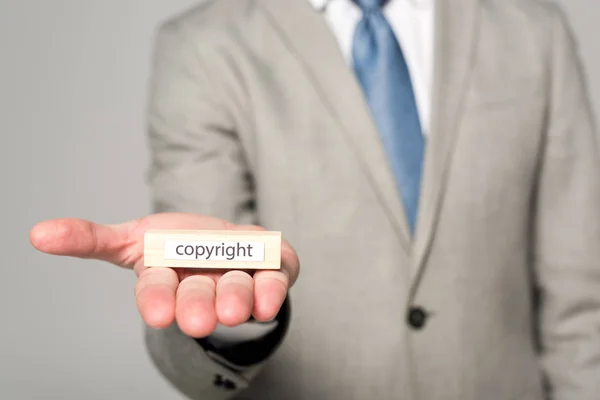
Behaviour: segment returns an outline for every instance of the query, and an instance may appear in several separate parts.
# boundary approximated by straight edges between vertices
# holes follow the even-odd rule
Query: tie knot
[[[356,5],[360,7],[362,11],[366,13],[368,12],[372,12],[377,11],[383,7],[387,1],[388,0],[353,0]]]

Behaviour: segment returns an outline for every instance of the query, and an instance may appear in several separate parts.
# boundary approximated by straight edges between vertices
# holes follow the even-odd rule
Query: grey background
[[[63,217],[80,217],[104,223],[114,223],[138,217],[150,211],[145,176],[148,158],[144,134],[146,93],[154,28],[159,21],[193,4],[194,0],[0,0],[0,158],[1,206],[0,247],[3,263],[0,272],[0,398],[8,400],[43,399],[182,399],[152,368],[143,346],[141,321],[135,309],[133,293],[134,274],[103,263],[45,256],[36,252],[29,245],[28,232],[33,224],[44,219]],[[600,3],[596,0],[563,0],[578,37],[596,113],[600,117],[600,29],[599,25]]]

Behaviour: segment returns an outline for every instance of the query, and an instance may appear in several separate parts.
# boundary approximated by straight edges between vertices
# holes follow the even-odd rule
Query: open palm
[[[102,225],[79,219],[65,219],[44,221],[33,227],[30,234],[30,240],[36,249],[49,254],[101,260],[135,270],[138,280],[135,289],[137,306],[142,317],[147,324],[155,328],[164,328],[176,321],[183,332],[192,337],[205,337],[212,333],[218,322],[227,326],[235,326],[245,322],[253,315],[258,321],[266,321],[275,317],[285,299],[288,290],[299,276],[299,262],[296,253],[287,242],[282,241],[282,265],[280,270],[264,270],[253,273],[236,270],[229,271],[213,270],[197,270],[174,268],[148,268],[144,266],[143,253],[144,232],[149,229],[247,230],[261,230],[261,227],[236,225],[223,220],[202,215],[181,213],[162,213],[116,225]]]

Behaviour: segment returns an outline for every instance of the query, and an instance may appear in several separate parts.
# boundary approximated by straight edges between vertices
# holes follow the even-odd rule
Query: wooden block
[[[194,268],[225,269],[280,269],[281,255],[281,232],[257,231],[230,231],[178,230],[147,230],[144,236],[144,262],[147,267],[171,267]]]

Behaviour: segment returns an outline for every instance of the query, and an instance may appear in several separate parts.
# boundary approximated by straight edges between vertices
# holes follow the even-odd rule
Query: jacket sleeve
[[[536,194],[535,241],[534,257],[540,292],[540,329],[542,349],[542,367],[548,382],[551,400],[581,400],[598,398],[600,391],[600,164],[598,139],[575,40],[564,15],[558,7],[552,7],[552,31],[550,37],[552,41],[549,51],[549,99],[547,126],[542,154],[539,181]]]
[[[157,34],[151,74],[148,125],[151,165],[148,175],[155,212],[183,212],[207,214],[240,224],[255,224],[255,216],[251,175],[238,134],[234,112],[235,102],[230,99],[227,85],[221,84],[212,73],[218,54],[209,47],[214,47],[212,35],[188,34],[181,21],[174,19],[161,26]],[[287,314],[283,312],[282,325],[267,337],[266,352],[253,359],[247,355],[258,347],[254,342],[219,345],[218,337],[199,340],[184,335],[176,324],[164,330],[146,329],[146,343],[152,360],[162,374],[176,387],[191,399],[215,400],[231,398],[246,387],[285,332]]]
[[[198,340],[187,336],[180,331],[176,324],[162,330],[146,328],[146,344],[153,362],[161,373],[182,393],[191,399],[216,400],[233,398],[245,389],[260,370],[264,362],[276,349],[287,331],[290,311],[289,301],[286,300],[276,318],[271,324],[275,327],[253,339],[239,339],[230,334]],[[235,328],[245,334],[254,323],[251,322]],[[231,335],[235,342],[231,344]]]

